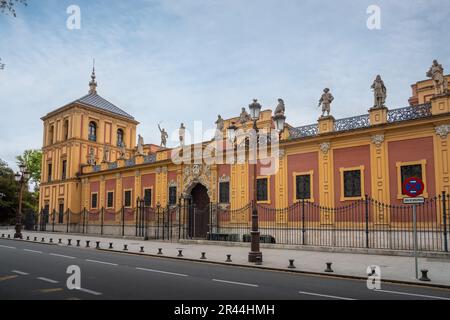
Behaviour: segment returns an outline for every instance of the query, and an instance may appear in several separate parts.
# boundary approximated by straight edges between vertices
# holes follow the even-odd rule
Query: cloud
[[[170,131],[176,130],[183,121],[189,129],[197,119],[205,122],[204,127],[213,127],[218,113],[226,118],[238,115],[241,107],[248,105],[253,98],[258,98],[265,107],[275,107],[277,98],[281,97],[286,101],[288,122],[295,126],[314,123],[318,118],[317,101],[324,87],[330,87],[336,99],[332,106],[332,113],[338,118],[366,113],[372,102],[370,85],[376,74],[381,74],[388,88],[388,106],[392,108],[406,106],[411,84],[426,77],[425,72],[435,56],[445,66],[450,66],[450,51],[445,28],[450,9],[437,0],[420,0],[404,2],[376,1],[381,8],[382,30],[371,31],[366,28],[366,9],[373,1],[344,1],[204,0],[180,1],[176,0],[154,1],[75,1],[81,7],[82,29],[78,31],[66,30],[66,9],[73,1],[46,0],[31,2],[29,7],[20,9],[17,18],[0,16],[0,33],[3,43],[0,55],[7,68],[0,72],[0,111],[2,116],[0,157],[13,164],[15,156],[28,148],[39,148],[42,143],[42,124],[39,117],[87,93],[92,57],[96,58],[99,94],[134,115],[141,123],[138,130],[147,142],[159,143],[158,121]]]

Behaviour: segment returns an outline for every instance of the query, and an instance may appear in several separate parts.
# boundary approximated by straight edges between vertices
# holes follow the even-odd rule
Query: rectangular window
[[[66,179],[67,167],[67,160],[63,160],[62,163],[62,180],[65,180]]]
[[[48,172],[47,170],[48,180],[46,181],[51,182],[52,180],[52,165],[50,162],[48,165]]]
[[[91,209],[97,209],[98,205],[98,193],[92,193],[91,196]]]
[[[422,165],[420,164],[415,164],[413,165],[405,165],[401,166],[401,179],[402,191],[402,195],[406,194],[405,190],[403,189],[403,185],[404,181],[408,179],[413,177],[417,178],[422,179]]]
[[[229,203],[229,199],[230,199],[229,195],[229,191],[230,183],[228,182],[220,182],[219,185],[219,202],[222,203]]]
[[[347,198],[357,197],[361,197],[362,193],[361,188],[361,170],[350,170],[348,171],[344,171],[343,175],[344,183],[344,197]]]
[[[59,207],[59,216],[58,223],[61,224],[63,223],[64,217],[64,203],[62,202],[60,202]]]
[[[132,203],[132,192],[131,190],[127,190],[125,191],[124,192],[124,206],[128,208],[132,206],[131,201]]]
[[[170,187],[169,188],[169,205],[176,205],[177,201],[177,188],[176,186],[172,186]]]
[[[268,194],[268,178],[258,178],[257,181],[257,201],[269,201]]]
[[[311,199],[311,176],[312,175],[309,174],[305,175],[298,175],[295,177],[296,189],[296,200],[303,200],[307,199],[307,200]]]
[[[114,193],[113,191],[109,191],[108,193],[107,191],[107,208],[113,208],[114,206]]]
[[[151,207],[152,203],[152,189],[145,189],[144,192],[144,205],[147,207]]]

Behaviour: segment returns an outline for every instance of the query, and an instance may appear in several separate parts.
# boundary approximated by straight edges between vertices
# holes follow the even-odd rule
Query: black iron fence
[[[413,216],[411,205],[390,205],[378,202],[368,196],[341,207],[333,208],[324,207],[307,201],[301,201],[281,210],[257,203],[259,229],[261,236],[261,242],[294,245],[405,250],[414,249]],[[118,211],[103,208],[98,210],[83,210],[79,212],[67,211],[63,213],[41,211],[39,217],[34,217],[38,222],[35,229],[43,231],[78,233],[100,235],[134,236],[149,239],[174,240],[181,239],[204,239],[220,241],[250,242],[252,203],[240,209],[232,209],[226,205],[212,203],[202,208],[198,208],[189,201],[180,201],[175,205],[146,207],[144,201],[138,200],[134,208],[121,207]],[[449,241],[448,234],[450,227],[450,196],[444,192],[437,196],[426,199],[425,203],[417,205],[417,237],[418,249],[424,251],[441,251],[448,252]]]

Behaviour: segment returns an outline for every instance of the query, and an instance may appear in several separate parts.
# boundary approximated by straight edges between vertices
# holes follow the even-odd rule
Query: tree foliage
[[[18,209],[19,185],[14,178],[14,171],[9,167],[7,163],[0,159],[0,223],[5,223],[10,224],[14,222],[14,219]],[[29,192],[28,188],[24,188],[23,201],[23,214],[25,214],[38,211],[38,194],[35,192]]]
[[[42,150],[25,150],[23,154],[16,157],[18,165],[23,164],[26,166],[31,175],[31,182],[35,184],[38,189],[41,177]]]
[[[27,0],[0,0],[0,11],[1,13],[12,14],[15,18],[16,16],[16,12],[15,8],[17,4],[22,4],[26,6],[27,4]]]

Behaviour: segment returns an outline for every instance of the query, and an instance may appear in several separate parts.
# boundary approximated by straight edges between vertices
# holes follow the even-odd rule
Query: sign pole
[[[414,249],[415,267],[415,275],[416,279],[419,279],[418,274],[418,260],[417,251],[418,247],[417,230],[417,219],[416,208],[416,204],[413,204],[413,221],[414,245]]]

